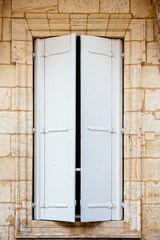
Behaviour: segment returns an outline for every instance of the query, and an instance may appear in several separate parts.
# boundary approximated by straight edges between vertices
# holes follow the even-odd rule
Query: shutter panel
[[[37,85],[40,84],[40,92],[44,91],[42,95],[39,94],[41,99],[37,105],[37,109],[41,112],[40,116],[43,120],[41,125],[37,126],[37,139],[45,139],[39,143],[37,141],[37,151],[39,158],[37,160],[38,164],[39,178],[37,181],[41,180],[41,185],[35,190],[39,191],[39,198],[37,203],[37,213],[39,210],[39,218],[41,219],[63,221],[68,221],[75,222],[75,53],[75,48],[76,38],[74,34],[71,35],[51,38],[47,38],[43,40],[36,40],[44,42],[44,56],[39,56],[39,58],[44,58],[44,72],[42,84],[36,78]],[[41,71],[43,69],[43,65],[39,64],[37,71]],[[36,62],[38,62],[38,57]]]
[[[112,128],[116,130],[116,134],[112,134],[112,202],[115,207],[115,209],[113,206],[112,213],[112,220],[122,220],[122,40],[118,39],[112,39],[112,51],[113,55],[112,60]]]
[[[112,67],[114,67],[115,72],[117,66],[113,66],[112,65],[112,40],[110,39],[88,36],[81,36],[81,222],[94,221],[103,221],[112,219],[112,210],[113,205],[112,198],[114,194],[112,193],[113,189],[112,181],[116,174],[114,173],[116,166],[112,166],[114,156],[113,151],[117,151],[118,141],[117,142],[117,146],[113,148],[112,144],[114,144],[113,135],[116,135],[115,130],[112,125],[112,118],[116,115],[112,113],[113,109],[116,113],[118,107],[117,102],[112,101],[113,97],[112,95],[114,90],[112,80]],[[117,180],[113,182],[117,185]]]

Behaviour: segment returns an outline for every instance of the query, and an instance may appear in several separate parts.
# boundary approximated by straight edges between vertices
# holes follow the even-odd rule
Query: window
[[[76,36],[74,34],[65,36],[35,40],[35,60],[34,64],[35,72],[35,88],[34,141],[35,150],[34,155],[35,159],[34,214],[35,219],[63,221],[75,221],[76,214],[79,210],[75,207],[78,194],[75,193],[80,186],[80,222],[86,222],[97,221],[118,220],[122,220],[122,79],[122,41],[119,39],[111,39],[89,36],[81,36],[80,39],[80,83],[80,87],[81,91],[76,91],[76,69],[78,70],[76,62]],[[80,100],[80,141],[78,139],[76,115],[78,117],[76,100],[78,100],[75,94],[79,92]],[[78,142],[80,142],[80,165],[76,166],[76,153]],[[76,180],[79,172],[80,174],[80,185]]]

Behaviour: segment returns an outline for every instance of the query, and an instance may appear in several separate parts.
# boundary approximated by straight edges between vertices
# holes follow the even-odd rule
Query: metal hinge
[[[122,52],[121,57],[124,58],[124,53],[123,54]]]
[[[125,206],[125,202],[122,202],[121,207],[124,208]]]
[[[36,55],[33,51],[33,59]]]
[[[124,128],[122,128],[121,133],[124,134]]]
[[[36,207],[36,204],[34,203],[32,203],[32,208]]]
[[[32,131],[34,132],[32,133],[36,133],[36,129],[33,127]]]

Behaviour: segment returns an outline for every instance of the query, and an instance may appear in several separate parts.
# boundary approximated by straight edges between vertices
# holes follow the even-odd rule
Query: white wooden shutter
[[[116,51],[113,57],[112,44],[112,40],[103,38],[88,36],[81,36],[81,222],[94,221],[99,221],[112,220],[112,211],[113,207],[117,210],[117,202],[119,199],[120,189],[116,194],[115,189],[122,188],[122,182],[118,183],[117,182],[120,178],[115,179],[117,172],[120,176],[119,170],[116,165],[118,162],[118,168],[120,165],[121,154],[120,151],[120,129],[121,125],[119,122],[121,117],[119,109],[121,105],[119,101],[120,99],[120,94],[116,95],[120,88],[121,82],[120,84],[121,76],[114,74],[113,76],[113,72],[120,71],[121,62],[111,60],[117,55]],[[117,219],[117,215],[114,212],[114,219]],[[121,49],[115,48],[113,49],[121,52]],[[120,118],[113,121],[113,117]],[[117,83],[116,93],[114,88]],[[116,154],[113,152],[119,150]],[[113,184],[113,178],[116,188]],[[116,75],[116,79],[112,80]],[[119,203],[119,208],[122,203]],[[118,139],[117,136],[117,130],[118,134]]]
[[[35,156],[36,160],[35,189],[36,190],[35,197],[35,219],[41,219],[63,221],[75,221],[75,65],[75,48],[76,38],[74,34],[66,36],[49,38],[36,40],[35,45],[35,68],[35,89],[36,93],[35,104],[36,111],[35,116]]]

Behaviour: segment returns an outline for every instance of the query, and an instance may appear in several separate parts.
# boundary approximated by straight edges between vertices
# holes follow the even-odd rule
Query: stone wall
[[[0,0],[0,127],[0,240],[15,239],[15,236],[21,237],[20,233],[27,238],[31,238],[32,234],[42,232],[37,236],[42,237],[50,231],[51,236],[56,231],[73,233],[72,239],[75,235],[73,227],[52,225],[52,223],[38,223],[32,220],[31,212],[32,192],[32,177],[33,143],[32,129],[33,125],[33,92],[32,39],[36,37],[44,37],[68,34],[75,31],[78,35],[83,34],[111,37],[120,37],[125,39],[124,80],[124,118],[125,122],[124,145],[124,184],[125,218],[123,223],[112,223],[102,224],[100,230],[95,230],[93,225],[92,230],[99,239],[104,236],[130,239],[133,233],[142,235],[141,240],[160,240],[160,112],[160,70],[158,36],[157,14],[153,4],[148,0],[44,0],[27,1],[23,0]],[[90,232],[89,225],[81,226],[82,231],[77,224],[74,228],[81,233]]]

